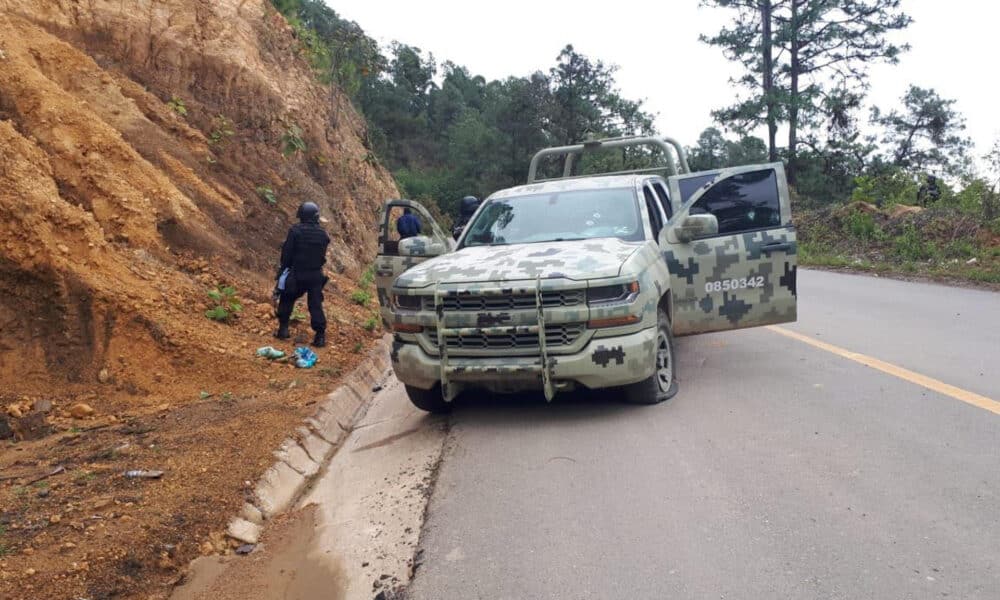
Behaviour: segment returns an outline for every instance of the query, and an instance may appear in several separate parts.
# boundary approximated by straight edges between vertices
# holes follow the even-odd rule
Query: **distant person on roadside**
[[[323,308],[323,289],[328,280],[323,271],[330,239],[319,223],[319,208],[314,202],[305,202],[298,208],[297,217],[301,221],[290,228],[281,251],[277,290],[279,300],[276,312],[279,324],[275,337],[286,340],[290,337],[289,323],[295,302],[303,295],[307,295],[307,302],[312,328],[315,334],[312,346],[321,347],[326,345],[326,320]]]
[[[459,209],[459,217],[452,229],[453,238],[457,240],[461,235],[469,221],[479,206],[480,202],[475,196],[466,196],[461,200]]]
[[[940,191],[936,176],[932,175],[928,175],[924,184],[919,187],[917,196],[919,205],[926,207],[929,204],[940,199]]]
[[[396,227],[401,239],[404,239],[420,235],[421,231],[421,223],[419,217],[411,212],[411,208],[404,208],[404,214],[397,220]]]

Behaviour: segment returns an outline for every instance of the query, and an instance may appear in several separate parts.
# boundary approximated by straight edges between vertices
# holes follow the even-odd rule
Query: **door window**
[[[429,213],[419,203],[407,200],[394,200],[386,203],[379,229],[379,255],[388,256],[413,256],[413,251],[418,250],[423,255],[439,254],[452,249],[451,238],[444,235]]]
[[[703,194],[688,211],[692,215],[709,213],[716,216],[719,226],[719,236],[746,231],[781,226],[780,200],[776,174],[773,168],[737,174],[718,182]],[[684,184],[685,180],[681,180],[680,185]]]
[[[680,193],[680,203],[682,204],[688,200],[700,188],[718,176],[718,172],[712,172],[712,173],[681,178],[677,180]]]

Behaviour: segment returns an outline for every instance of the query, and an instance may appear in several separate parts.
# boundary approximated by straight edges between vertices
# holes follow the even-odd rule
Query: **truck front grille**
[[[451,349],[474,350],[503,349],[530,349],[539,347],[538,333],[510,333],[485,335],[481,333],[468,335],[447,337],[447,347]],[[546,347],[568,346],[575,342],[585,331],[585,324],[580,323],[546,325]],[[429,330],[428,336],[433,346],[437,347],[439,342],[436,330]]]
[[[501,310],[532,309],[536,308],[536,300],[534,294],[510,295],[480,295],[471,294],[467,295],[449,296],[442,299],[444,311],[492,311]],[[544,307],[559,307],[574,306],[584,304],[586,299],[585,290],[564,290],[560,291],[542,292],[542,303]],[[430,311],[435,309],[433,296],[424,296],[423,301],[423,309]]]

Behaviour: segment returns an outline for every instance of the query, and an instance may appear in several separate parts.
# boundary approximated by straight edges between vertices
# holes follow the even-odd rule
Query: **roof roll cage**
[[[573,145],[546,148],[538,152],[532,157],[529,168],[527,183],[592,176],[655,173],[670,175],[677,175],[691,172],[682,146],[675,139],[664,136],[624,136],[589,140]],[[650,146],[662,150],[667,164],[663,166],[612,172],[571,175],[575,158],[585,152],[607,149],[634,147],[637,146]],[[537,172],[541,159],[551,156],[564,156],[563,172],[560,177],[545,179],[537,179]],[[680,164],[680,172],[673,155],[675,151]]]

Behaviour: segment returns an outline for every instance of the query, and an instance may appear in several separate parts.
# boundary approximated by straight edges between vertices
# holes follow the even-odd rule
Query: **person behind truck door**
[[[459,218],[453,227],[452,231],[454,239],[458,239],[471,218],[478,208],[480,202],[475,196],[465,196],[460,202],[460,209]]]
[[[420,235],[422,227],[418,216],[412,213],[411,208],[404,208],[404,214],[397,220],[396,227],[401,239],[404,239]]]
[[[290,337],[289,323],[295,302],[303,295],[307,295],[307,304],[314,336],[312,346],[321,347],[326,345],[326,320],[323,308],[323,289],[328,280],[323,271],[330,239],[319,223],[319,208],[314,202],[304,202],[296,212],[300,222],[291,227],[282,248],[278,275],[279,283],[279,300],[276,312],[279,324],[275,337],[286,340]]]

